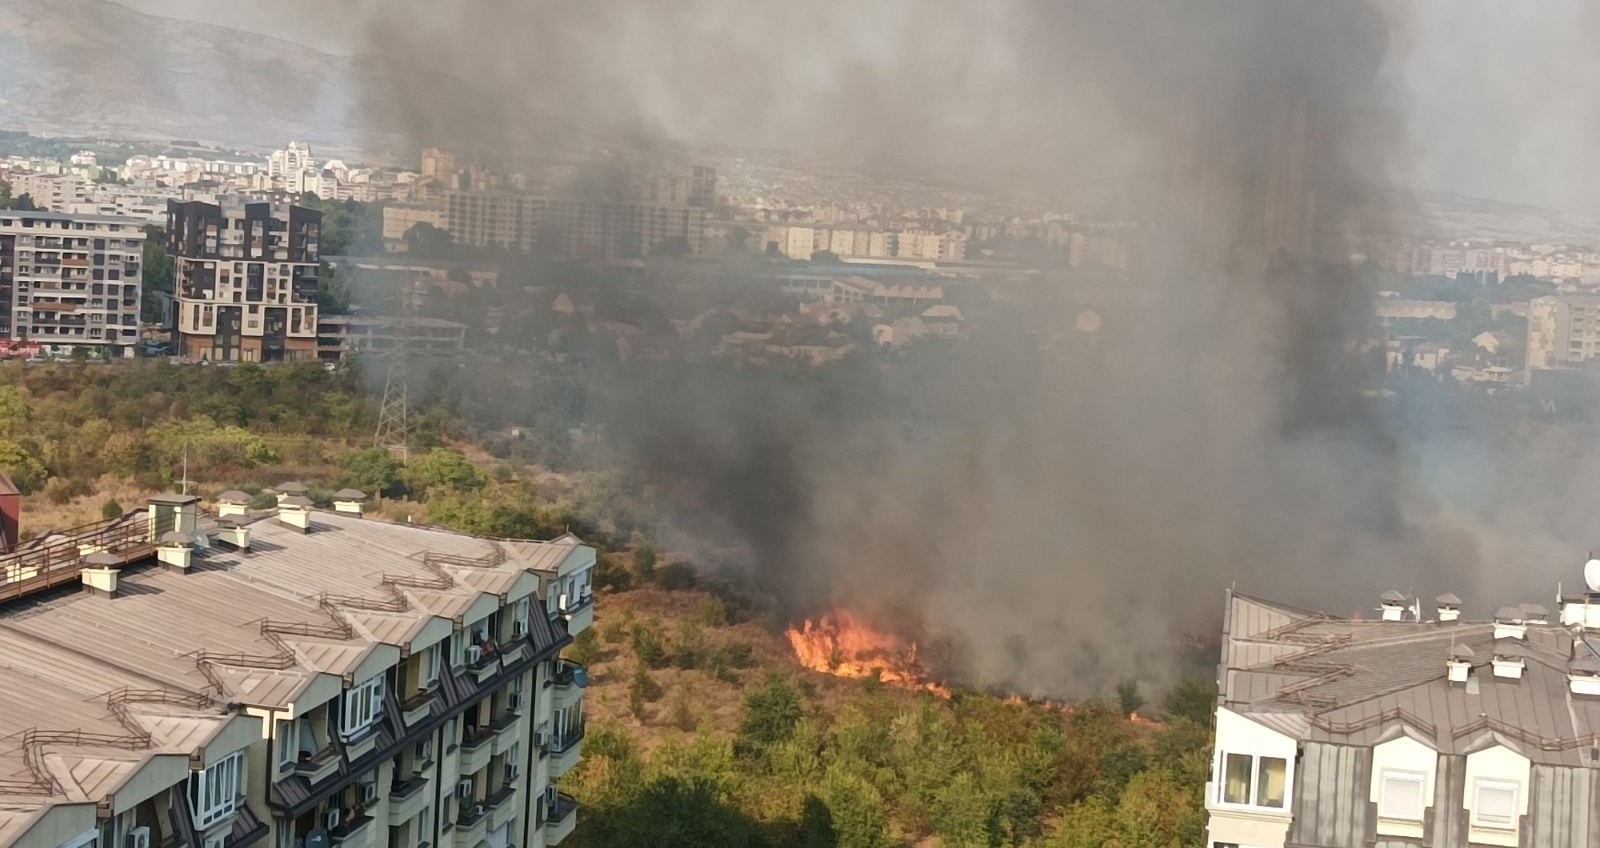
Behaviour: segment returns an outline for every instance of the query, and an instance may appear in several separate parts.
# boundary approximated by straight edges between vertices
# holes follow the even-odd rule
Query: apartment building
[[[337,316],[321,316],[318,320],[318,348],[320,359],[329,362],[343,361],[353,354],[387,353],[402,345],[410,352],[428,356],[460,356],[465,350],[466,327],[463,323],[427,317],[414,317],[404,324],[390,316]]]
[[[1526,367],[1529,371],[1582,367],[1586,361],[1600,354],[1600,296],[1547,296],[1531,299],[1527,312],[1528,327]]]
[[[554,197],[541,194],[503,191],[446,191],[446,228],[455,242],[479,247],[498,246],[527,251],[540,247],[559,255],[582,258],[638,258],[674,248],[693,255],[701,253],[706,210],[698,206],[625,200],[594,200]]]
[[[429,527],[385,523],[361,517],[362,493],[339,491],[332,512],[313,509],[302,485],[283,484],[274,510],[250,511],[244,493],[222,493],[207,511],[195,496],[160,496],[128,515],[22,547],[0,558],[0,648],[8,657],[0,676],[0,844],[28,848],[329,848],[464,848],[557,845],[576,826],[576,805],[555,783],[582,757],[584,671],[558,652],[592,622],[594,550],[571,535],[551,542],[490,541]]]
[[[1460,598],[1446,593],[1428,604],[1398,592],[1383,593],[1377,615],[1356,621],[1230,592],[1227,599],[1212,779],[1207,785],[1208,845],[1218,848],[1318,848],[1515,846],[1547,848],[1600,845],[1600,688],[1600,559],[1584,567],[1589,592],[1561,595],[1556,616],[1537,603],[1500,607],[1489,620],[1465,619]]]
[[[194,201],[168,203],[167,245],[176,267],[178,353],[194,360],[260,362],[314,360],[317,356],[317,301],[321,212],[302,207],[263,202],[223,205]]]
[[[0,338],[60,353],[82,348],[109,355],[126,355],[138,341],[144,233],[140,220],[113,216],[82,216],[43,212],[0,211]]]

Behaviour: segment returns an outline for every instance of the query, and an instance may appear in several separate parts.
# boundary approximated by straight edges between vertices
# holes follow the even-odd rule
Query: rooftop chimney
[[[86,592],[108,598],[116,596],[118,589],[118,572],[123,562],[114,555],[105,551],[99,551],[85,556],[79,577]]]
[[[1600,694],[1600,659],[1596,658],[1590,649],[1586,645],[1578,648],[1579,654],[1569,665],[1569,687],[1572,694],[1596,696]]]
[[[312,502],[302,495],[281,495],[278,499],[278,517],[281,523],[305,533],[309,531],[309,511],[312,506]]]
[[[1453,648],[1451,655],[1447,661],[1448,680],[1453,683],[1465,683],[1469,676],[1474,652],[1465,645],[1458,645]]]
[[[1497,678],[1518,679],[1522,677],[1525,665],[1523,654],[1524,648],[1521,636],[1496,638],[1492,660],[1493,673]]]
[[[157,551],[158,560],[165,568],[183,573],[187,571],[191,564],[193,538],[188,534],[178,530],[164,532],[158,540]]]
[[[1390,590],[1383,593],[1380,597],[1381,603],[1380,607],[1382,620],[1397,622],[1403,620],[1407,602],[1407,598],[1396,590]]]
[[[216,514],[219,518],[224,517],[244,515],[248,512],[248,506],[251,500],[251,496],[243,491],[235,490],[227,490],[216,497]]]
[[[1457,621],[1460,616],[1461,599],[1450,593],[1437,596],[1436,600],[1438,619],[1439,623],[1452,623]]]
[[[300,482],[293,481],[280,484],[276,488],[278,504],[281,506],[287,498],[294,497],[305,497],[309,492],[309,488]]]
[[[226,543],[240,550],[248,550],[250,546],[250,532],[249,525],[245,523],[246,519],[241,516],[226,516],[218,519],[217,537],[219,541]]]
[[[149,499],[149,540],[158,541],[164,533],[175,530],[194,537],[198,529],[198,496],[174,494],[169,493],[154,496]]]
[[[344,488],[335,493],[333,497],[335,512],[354,515],[358,517],[362,515],[367,495],[361,491],[348,488]]]
[[[1496,611],[1494,618],[1494,637],[1498,639],[1507,638],[1524,639],[1526,634],[1526,622],[1522,608],[1513,606],[1505,606]]]

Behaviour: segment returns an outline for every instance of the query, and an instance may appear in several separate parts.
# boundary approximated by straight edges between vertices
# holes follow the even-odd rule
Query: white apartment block
[[[1600,355],[1600,296],[1548,296],[1531,299],[1527,313],[1528,326],[1526,368],[1531,371],[1582,367],[1586,361]]]
[[[0,701],[0,845],[27,848],[483,848],[558,845],[576,826],[576,805],[556,784],[582,757],[584,671],[558,652],[592,622],[594,550],[571,535],[551,542],[490,541],[429,527],[389,524],[361,517],[362,493],[339,491],[333,511],[315,510],[298,484],[283,484],[274,510],[250,511],[244,493],[223,493],[207,511],[195,496],[160,496],[133,513],[0,557]]]
[[[1421,601],[1394,591],[1383,593],[1376,616],[1351,620],[1228,592],[1211,778],[1205,789],[1210,848],[1467,848],[1471,846],[1558,848],[1600,844],[1600,624],[1600,559],[1584,567],[1589,592],[1561,595],[1556,617],[1536,603],[1502,607],[1489,619],[1467,620],[1459,597],[1441,594],[1426,611]]]
[[[121,217],[79,216],[45,212],[0,211],[0,338],[62,350],[77,347],[97,348],[113,355],[122,355],[138,342],[144,234],[142,221]]]

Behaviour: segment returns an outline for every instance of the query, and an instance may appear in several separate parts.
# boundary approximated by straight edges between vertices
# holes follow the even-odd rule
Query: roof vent
[[[1509,679],[1521,679],[1525,667],[1524,646],[1521,637],[1497,638],[1494,647],[1492,666],[1495,677]]]
[[[335,511],[340,513],[358,516],[362,515],[367,495],[361,491],[349,488],[344,488],[335,493],[333,497]]]
[[[1586,646],[1581,651],[1580,655],[1569,663],[1569,687],[1572,694],[1595,696],[1600,696],[1600,662]]]
[[[247,514],[251,497],[248,493],[237,490],[227,490],[216,497],[216,515],[219,517],[239,516]]]
[[[1549,612],[1547,608],[1539,604],[1533,603],[1523,603],[1520,608],[1525,624],[1542,625],[1548,623],[1549,616]]]
[[[1460,616],[1460,609],[1462,602],[1460,598],[1450,593],[1445,593],[1435,599],[1437,608],[1438,622],[1443,623],[1449,623],[1456,622]]]
[[[1505,606],[1497,610],[1494,616],[1494,638],[1499,639],[1505,638],[1524,639],[1526,634],[1526,622],[1522,608],[1514,606]]]
[[[248,550],[250,546],[250,529],[246,518],[239,516],[231,516],[218,519],[217,537],[219,541],[226,543],[239,550]]]
[[[277,498],[280,507],[287,498],[296,497],[303,497],[307,496],[309,492],[309,488],[302,483],[295,481],[289,481],[276,486]]]
[[[170,530],[158,537],[157,556],[163,567],[183,573],[187,571],[191,563],[193,538],[189,534],[179,530]]]
[[[1465,683],[1469,678],[1474,651],[1465,645],[1457,645],[1453,649],[1447,663],[1448,680],[1453,683]]]
[[[99,551],[83,557],[80,578],[85,591],[104,597],[115,597],[118,590],[118,577],[122,561],[116,556],[106,551]]]
[[[1403,621],[1408,599],[1396,590],[1390,590],[1383,593],[1380,597],[1380,609],[1383,621]]]
[[[310,528],[310,519],[309,512],[313,502],[302,495],[283,495],[278,498],[278,515],[280,522],[303,533],[308,532]]]

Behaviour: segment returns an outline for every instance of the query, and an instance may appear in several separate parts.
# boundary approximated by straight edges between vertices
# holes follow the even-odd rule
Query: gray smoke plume
[[[664,492],[685,536],[737,540],[750,548],[750,569],[799,616],[841,605],[884,617],[936,644],[948,675],[1038,695],[1085,695],[1131,673],[1158,678],[1173,667],[1184,633],[1215,627],[1225,585],[1346,611],[1367,607],[1381,589],[1477,579],[1474,541],[1432,508],[1372,389],[1382,358],[1359,347],[1374,335],[1369,291],[1336,262],[1344,234],[1377,230],[1404,199],[1393,195],[1401,126],[1390,99],[1394,18],[1364,2],[1277,0],[1226,2],[1028,0],[937,9],[908,2],[776,6],[705,0],[691,4],[468,3],[453,17],[387,11],[368,28],[367,52],[403,64],[424,55],[484,90],[498,116],[486,125],[448,126],[435,106],[396,89],[364,92],[373,114],[407,113],[409,142],[507,147],[511,154],[540,154],[542,119],[665,142],[782,143],[886,173],[946,168],[1026,183],[1070,203],[1076,190],[1115,196],[1155,228],[1141,269],[1093,346],[1069,337],[1076,309],[1063,293],[1038,293],[1052,308],[999,319],[960,348],[891,367],[857,361],[818,374],[784,369],[676,368],[596,386],[596,416],[626,448],[626,467]]]

